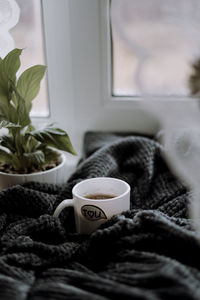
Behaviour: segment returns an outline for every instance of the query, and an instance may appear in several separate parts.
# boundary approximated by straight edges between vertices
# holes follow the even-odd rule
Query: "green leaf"
[[[19,93],[14,84],[11,80],[10,82],[11,86],[12,86],[13,92],[15,95],[15,100],[16,112],[15,112],[11,115],[17,116],[17,123],[19,123],[23,128],[31,123],[29,113],[27,109],[25,104],[25,100],[23,98]]]
[[[45,157],[44,153],[40,150],[36,150],[38,151],[28,153],[24,153],[23,156],[25,160],[25,164],[26,163],[29,165],[26,167],[37,165],[41,166],[39,165],[42,165],[45,161]]]
[[[18,124],[18,118],[17,109],[14,105],[13,106],[11,102],[9,105],[9,115],[8,120],[13,123],[16,124]]]
[[[24,132],[27,133],[36,129],[35,128],[32,124],[29,124],[25,129],[24,127]]]
[[[14,141],[13,136],[7,135],[3,135],[2,137],[1,135],[0,141],[0,145],[4,147],[5,147],[10,150],[10,152],[14,153],[16,150],[15,144]]]
[[[11,95],[10,89],[9,80],[12,80],[15,84],[16,78],[16,74],[20,66],[20,57],[22,50],[23,49],[15,49],[8,53],[8,54],[4,59],[0,61],[0,101],[4,103],[8,103],[10,99],[10,93]]]
[[[14,88],[14,92],[16,89],[16,87],[14,83],[13,82],[12,89],[12,98],[11,102],[13,103],[14,107],[17,107],[18,105],[18,101],[15,91],[14,93],[13,90]]]
[[[23,164],[23,160],[22,162],[19,157],[16,153],[12,155],[12,157],[11,164],[14,170],[18,172],[20,172],[20,170],[24,168]]]
[[[6,151],[0,148],[0,162],[3,163],[9,163],[12,159],[12,155]]]
[[[18,100],[17,115],[18,113],[18,123],[23,127],[24,127],[30,124],[31,122],[29,114],[26,107],[24,99],[20,96],[17,96]]]
[[[45,164],[52,163],[50,162],[55,161],[59,158],[60,155],[61,154],[56,151],[48,147],[42,147],[42,143],[41,145],[41,149],[43,152],[45,156]]]
[[[17,83],[17,88],[18,92],[25,101],[26,105],[27,111],[30,111],[31,107],[31,102],[37,95],[40,89],[40,83],[42,79],[44,76],[46,70],[46,66],[40,65],[36,65],[32,67],[23,72],[19,78],[18,82]]]
[[[7,119],[9,119],[9,108],[7,104],[0,101],[0,118]]]
[[[0,120],[0,129],[5,128],[16,128],[16,127],[20,128],[21,126],[17,124],[15,124],[6,120],[2,120],[1,122]]]
[[[48,125],[50,126],[43,129],[37,130],[35,130],[28,133],[28,134],[32,136],[37,140],[43,144],[57,149],[60,150],[68,152],[74,155],[78,155],[77,154],[72,145],[69,137],[67,133],[63,130],[59,128],[55,128],[51,125]]]
[[[41,144],[38,141],[31,136],[28,136],[26,133],[24,136],[24,142],[23,147],[25,152],[34,152],[40,148],[38,146]]]
[[[2,69],[0,68],[1,71],[3,69],[8,78],[14,81],[15,78],[16,80],[16,74],[21,64],[20,61],[20,56],[22,52],[22,49],[17,49],[17,48],[9,52],[7,56],[3,59],[1,63]]]

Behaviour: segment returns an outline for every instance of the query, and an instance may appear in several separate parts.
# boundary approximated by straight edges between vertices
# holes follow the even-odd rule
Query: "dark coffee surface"
[[[102,194],[104,193],[100,194],[100,193],[98,194],[89,194],[85,196],[84,197],[88,199],[99,200],[105,200],[114,198],[118,195],[110,194]]]

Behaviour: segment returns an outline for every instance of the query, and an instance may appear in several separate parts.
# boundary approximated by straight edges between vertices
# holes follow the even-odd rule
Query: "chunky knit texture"
[[[187,204],[190,199],[190,193],[175,179],[166,166],[161,155],[162,150],[160,144],[150,138],[130,135],[102,133],[87,133],[84,142],[84,155],[75,172],[64,186],[54,186],[45,184],[33,183],[13,187],[0,193],[0,299],[17,300],[41,300],[45,299],[54,300],[78,299],[95,300],[118,299],[146,299],[150,300],[167,299],[200,299],[200,245],[192,228],[192,223],[187,214]],[[62,212],[59,219],[52,217],[55,208],[63,199],[71,197],[72,187],[78,182],[84,179],[99,176],[106,176],[119,178],[128,182],[131,186],[131,210],[114,217],[89,236],[78,235],[75,231],[73,208],[67,208]]]

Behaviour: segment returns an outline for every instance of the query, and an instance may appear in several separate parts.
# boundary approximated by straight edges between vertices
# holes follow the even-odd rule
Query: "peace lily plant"
[[[5,128],[4,134],[0,136],[0,172],[24,174],[42,171],[50,168],[53,161],[53,165],[58,164],[60,155],[59,150],[68,152],[76,156],[76,154],[69,137],[65,131],[51,124],[41,129],[36,129],[31,122],[30,113],[32,106],[32,101],[37,95],[40,89],[40,83],[46,71],[46,66],[40,65],[36,65],[31,67],[26,70],[17,78],[16,74],[20,67],[20,61],[21,49],[13,49],[4,59],[0,59],[0,129]]]

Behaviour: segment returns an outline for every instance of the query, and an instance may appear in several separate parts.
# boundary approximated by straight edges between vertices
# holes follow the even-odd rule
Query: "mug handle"
[[[63,209],[67,207],[69,207],[74,206],[74,202],[73,199],[68,199],[64,200],[59,204],[54,212],[53,217],[58,217]]]

